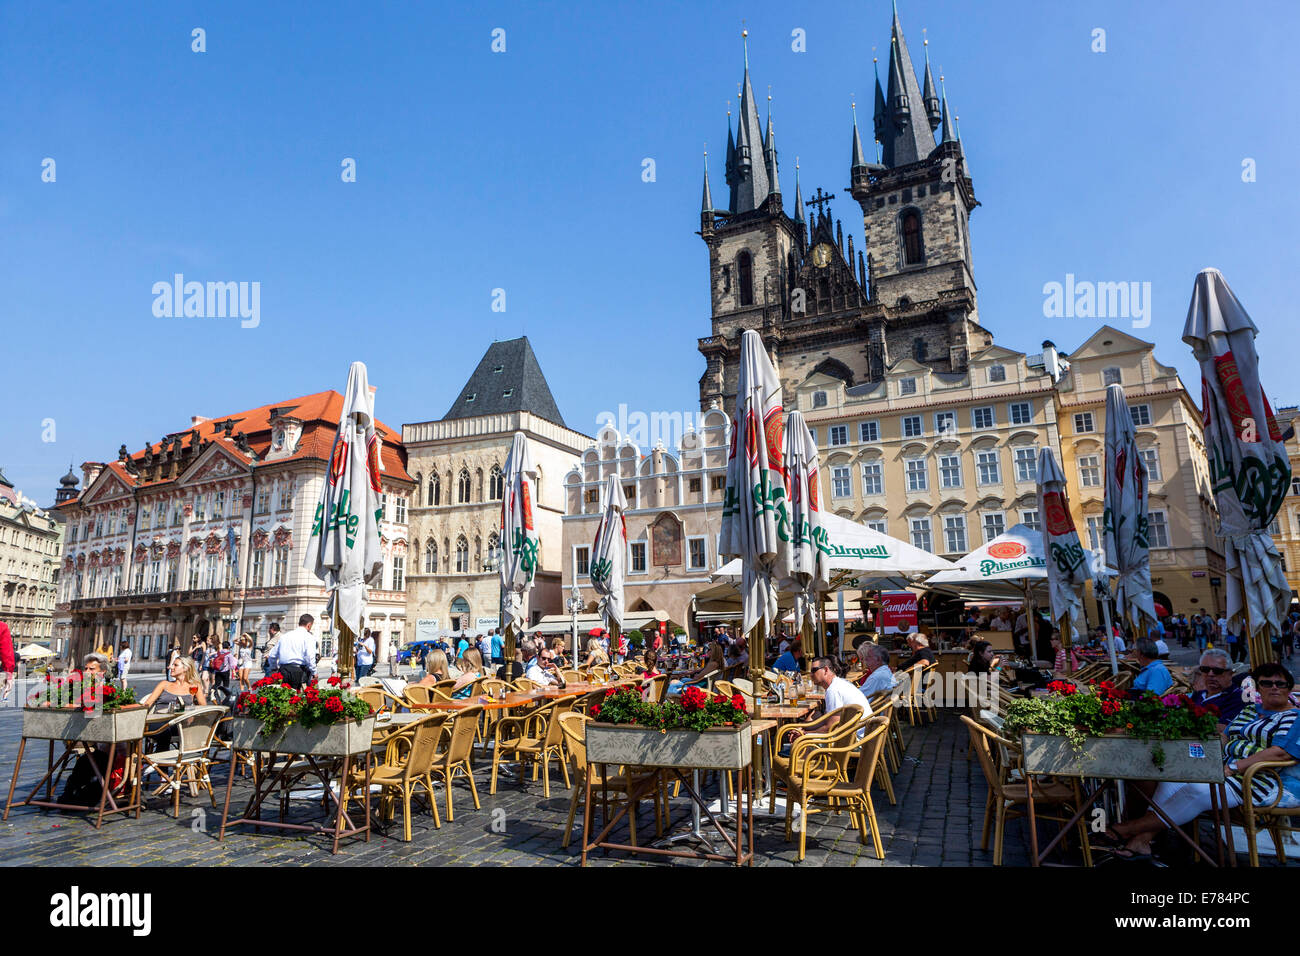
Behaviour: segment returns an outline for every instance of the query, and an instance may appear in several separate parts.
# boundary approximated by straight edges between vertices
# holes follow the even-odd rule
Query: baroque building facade
[[[411,513],[413,558],[407,579],[409,613],[404,638],[412,640],[444,631],[483,633],[500,625],[501,590],[498,567],[506,463],[516,432],[524,434],[538,473],[533,489],[534,518],[540,541],[540,561],[528,603],[530,624],[564,606],[560,590],[562,554],[563,477],[592,439],[566,427],[527,337],[492,343],[443,419],[403,425],[403,438],[415,487]]]
[[[1292,476],[1290,491],[1272,526],[1272,532],[1275,543],[1283,559],[1284,568],[1292,595],[1292,609],[1300,612],[1300,406],[1279,407],[1275,417],[1284,431],[1289,421],[1295,432],[1287,442],[1288,456],[1291,464]]]
[[[56,613],[56,630],[74,658],[97,646],[129,641],[138,662],[159,661],[173,642],[186,648],[194,637],[221,637],[250,631],[264,647],[272,622],[291,630],[303,612],[317,616],[322,654],[333,653],[332,635],[323,616],[327,595],[318,578],[302,566],[343,402],[343,397],[332,389],[219,418],[192,417],[190,425],[132,453],[122,444],[116,461],[83,463],[84,490],[57,505],[68,527]],[[399,434],[377,421],[381,441],[383,582],[368,592],[367,625],[392,638],[404,626],[408,504],[412,487]],[[380,640],[381,659],[386,659],[389,640]]]
[[[9,628],[17,648],[34,641],[53,648],[53,618],[58,581],[64,527],[54,514],[38,507],[11,484],[0,471],[0,618]]]

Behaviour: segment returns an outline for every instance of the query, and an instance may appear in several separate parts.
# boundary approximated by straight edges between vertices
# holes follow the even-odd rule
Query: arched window
[[[458,503],[468,503],[470,500],[471,488],[471,482],[470,473],[466,467],[460,473],[458,481]]]
[[[504,496],[504,474],[500,466],[494,465],[491,470],[489,476],[489,490],[490,500],[502,500]]]
[[[920,337],[915,337],[913,344],[913,351],[915,360],[919,362],[924,362],[927,358],[927,348],[925,340]]]
[[[428,485],[427,501],[430,506],[435,506],[440,505],[440,481],[437,473],[430,474]]]
[[[752,257],[748,251],[741,251],[737,258],[737,266],[739,286],[740,306],[750,306],[754,305],[753,270]]]
[[[903,248],[903,265],[916,265],[924,262],[924,247],[922,231],[922,223],[920,213],[915,209],[909,209],[904,211],[901,217],[901,228]]]
[[[499,547],[499,536],[496,532],[492,532],[488,537],[487,543],[488,555],[495,555]]]
[[[468,542],[463,535],[458,537],[456,544],[456,573],[468,573],[469,569],[469,555]]]
[[[438,549],[436,541],[431,538],[426,542],[425,550],[424,571],[427,574],[434,574],[438,573]]]
[[[484,495],[484,475],[482,469],[476,469],[475,476],[475,496],[477,501],[481,502],[485,500]]]

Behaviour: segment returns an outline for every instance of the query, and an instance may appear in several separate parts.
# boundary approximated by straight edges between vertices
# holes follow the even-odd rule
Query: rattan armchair
[[[151,771],[159,774],[161,782],[151,795],[156,796],[166,790],[171,793],[175,818],[179,816],[181,790],[188,785],[193,791],[202,788],[208,792],[213,808],[216,804],[209,771],[211,763],[210,752],[218,723],[229,713],[225,707],[205,706],[186,710],[159,727],[151,736],[174,730],[176,737],[175,745],[167,750],[143,754],[142,775]]]
[[[496,722],[490,793],[495,795],[499,767],[502,762],[512,760],[517,762],[521,780],[525,760],[533,762],[533,780],[537,778],[540,763],[543,771],[545,796],[549,798],[549,764],[552,759],[559,760],[566,788],[569,784],[567,766],[564,761],[564,736],[555,717],[572,709],[576,696],[568,696],[540,705],[524,715],[503,718]]]
[[[434,756],[431,771],[443,779],[446,795],[447,818],[450,823],[454,820],[452,800],[452,783],[458,774],[467,777],[476,810],[481,808],[473,773],[472,762],[473,745],[483,707],[472,705],[457,712],[451,721],[449,738],[445,746]]]
[[[410,842],[412,838],[412,800],[422,789],[427,798],[436,828],[441,826],[431,773],[447,715],[431,714],[395,730],[385,739],[386,759],[371,771],[368,785],[380,787],[385,818],[391,818],[395,799],[400,797],[403,811],[403,841]],[[367,785],[364,769],[354,769],[347,783],[349,792],[360,790]],[[404,738],[408,746],[397,747],[395,738]]]
[[[861,708],[855,705],[849,705],[837,709],[818,719],[783,727],[774,743],[771,758],[772,785],[769,800],[769,813],[775,813],[776,787],[778,782],[784,784],[788,791],[792,782],[798,775],[805,755],[815,746],[824,745],[834,746],[851,733],[855,733],[862,714]],[[793,742],[787,757],[780,754],[782,740],[787,733],[798,730],[802,732]],[[827,721],[832,716],[837,717],[837,723],[831,730],[824,732],[813,731],[812,728]]]
[[[880,754],[888,728],[888,717],[881,716],[851,721],[847,733],[827,735],[835,740],[815,741],[803,752],[798,771],[790,780],[786,810],[786,839],[791,840],[794,804],[798,803],[801,811],[799,830],[799,862],[804,860],[809,816],[819,811],[813,805],[814,800],[825,800],[832,811],[848,810],[851,820],[857,824],[862,844],[866,844],[869,827],[877,858],[883,860],[884,853],[871,793],[873,778],[880,763]],[[845,774],[845,764],[855,755],[858,760],[852,776]],[[864,725],[867,731],[859,741],[856,734]]]
[[[1282,834],[1299,832],[1294,822],[1300,815],[1300,807],[1281,807],[1277,805],[1283,793],[1280,769],[1295,766],[1296,760],[1281,761],[1260,761],[1245,768],[1242,784],[1243,795],[1247,798],[1240,807],[1232,811],[1232,816],[1238,819],[1242,825],[1247,837],[1249,860],[1251,867],[1259,867],[1258,834],[1260,830],[1268,830],[1278,862],[1285,864],[1286,854]],[[1258,777],[1270,777],[1275,794],[1272,804],[1262,805],[1253,803],[1250,799],[1253,781]]]
[[[354,691],[355,695],[369,704],[373,713],[390,712],[394,713],[409,709],[409,705],[406,700],[396,697],[379,685],[358,688]]]
[[[590,768],[592,796],[600,796],[606,817],[609,811],[609,797],[611,793],[632,801],[628,816],[632,846],[637,845],[636,818],[640,799],[648,793],[655,806],[656,836],[663,834],[663,816],[656,785],[659,771],[651,771],[644,773],[602,773],[604,766],[594,765]],[[589,717],[573,711],[559,715],[556,720],[564,736],[574,772],[571,801],[561,846],[565,849],[569,846],[577,810],[584,798],[588,769],[585,745],[585,730]]]

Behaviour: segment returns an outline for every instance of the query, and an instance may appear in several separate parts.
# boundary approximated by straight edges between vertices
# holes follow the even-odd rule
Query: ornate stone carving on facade
[[[179,541],[174,540],[167,543],[166,548],[166,556],[170,559],[178,558],[181,552],[181,545]]]
[[[137,562],[141,562],[147,557],[147,548],[142,544],[136,547],[134,554],[134,560]]]
[[[97,568],[100,563],[100,553],[97,551],[93,551],[88,553],[88,565],[93,568]]]
[[[191,538],[187,544],[187,550],[191,555],[198,554],[202,549],[203,545],[201,540],[196,536]]]
[[[264,529],[259,528],[254,531],[251,539],[253,548],[259,550],[265,550],[269,545],[270,537]]]
[[[224,546],[222,539],[214,533],[210,533],[204,542],[206,553],[211,554],[216,554],[221,552]]]
[[[288,547],[292,548],[292,533],[287,529],[282,526],[277,527],[273,535],[274,546],[277,548],[284,547]]]

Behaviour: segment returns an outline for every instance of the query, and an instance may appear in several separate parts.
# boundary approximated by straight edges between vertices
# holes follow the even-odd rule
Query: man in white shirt
[[[537,643],[533,637],[525,637],[520,644],[520,650],[524,658],[525,677],[539,686],[548,686],[556,683],[562,689],[566,686],[565,682],[553,665],[542,661],[539,656]]]
[[[1222,644],[1227,642],[1228,626],[1228,622],[1225,616],[1220,616],[1217,621],[1217,626],[1220,643]]]
[[[356,644],[355,651],[356,675],[358,679],[370,675],[373,670],[376,648],[375,639],[373,633],[370,629],[365,629],[361,640]]]
[[[796,737],[808,733],[827,733],[839,724],[841,717],[833,713],[844,706],[855,705],[861,708],[861,716],[868,717],[872,715],[872,710],[866,696],[850,682],[836,675],[833,662],[829,657],[818,657],[811,662],[809,675],[814,684],[826,691],[823,709],[826,716],[820,721],[805,728],[792,730],[783,736]],[[860,739],[865,732],[864,727],[857,732]],[[787,755],[788,751],[784,747],[782,755]]]
[[[271,658],[268,662],[272,671],[278,670],[287,682],[296,689],[300,689],[313,676],[316,664],[317,648],[316,637],[311,633],[315,618],[309,614],[302,614],[299,619],[297,628],[282,637]]]

